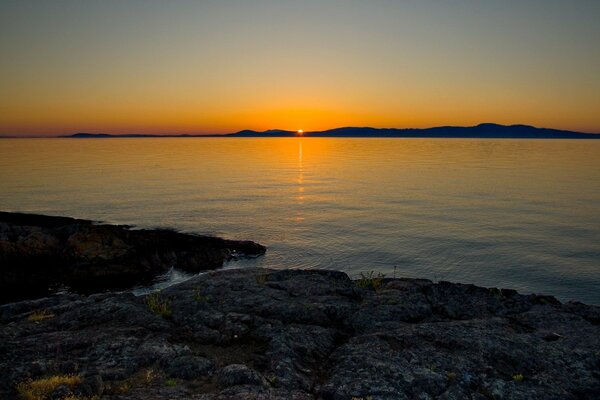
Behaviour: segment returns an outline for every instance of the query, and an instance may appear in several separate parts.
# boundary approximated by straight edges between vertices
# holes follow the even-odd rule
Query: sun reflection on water
[[[305,198],[304,193],[305,192],[304,179],[303,153],[302,143],[303,142],[299,141],[298,146],[298,175],[297,179],[298,189],[298,194],[295,198],[297,202],[299,207],[296,208],[296,216],[292,219],[296,222],[300,222],[305,220],[301,207],[304,202]]]

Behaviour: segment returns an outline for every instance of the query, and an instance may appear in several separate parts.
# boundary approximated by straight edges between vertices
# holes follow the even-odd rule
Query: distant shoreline
[[[337,128],[321,131],[310,131],[299,134],[295,131],[281,130],[276,129],[264,131],[244,130],[238,132],[226,134],[179,134],[175,135],[161,134],[125,134],[91,133],[82,132],[68,135],[48,136],[0,136],[0,138],[64,138],[87,139],[118,138],[210,138],[218,137],[222,138],[239,137],[261,138],[270,137],[324,137],[357,138],[463,138],[486,139],[600,139],[600,133],[590,133],[537,127],[526,125],[504,125],[489,123],[483,123],[478,125],[469,127],[451,126],[444,126],[428,128],[383,128],[361,127],[347,127]]]

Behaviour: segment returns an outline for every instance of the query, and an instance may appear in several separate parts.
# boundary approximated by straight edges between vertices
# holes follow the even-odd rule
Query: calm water
[[[574,299],[600,305],[600,141],[532,140],[265,138],[255,139],[184,138],[180,139],[28,139],[0,141],[0,209],[72,216],[145,227],[166,226],[186,231],[259,241],[270,248],[265,258],[231,263],[236,267],[251,265],[278,268],[335,268],[353,275],[372,270],[392,276],[395,265],[399,276],[449,280],[552,294],[563,300]]]

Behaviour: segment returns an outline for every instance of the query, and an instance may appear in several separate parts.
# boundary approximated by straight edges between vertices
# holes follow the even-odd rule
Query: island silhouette
[[[504,125],[492,123],[483,123],[478,125],[466,127],[458,126],[443,126],[427,128],[384,128],[362,127],[343,127],[320,131],[304,131],[301,137],[328,137],[397,138],[470,138],[511,139],[600,139],[600,134],[545,128],[540,128],[528,125]],[[58,137],[79,138],[113,138],[117,137],[130,138],[161,137],[293,137],[298,136],[298,131],[273,129],[264,131],[246,130],[228,134],[183,134],[176,135],[158,134],[119,134],[97,133],[77,133],[70,135],[64,135]]]

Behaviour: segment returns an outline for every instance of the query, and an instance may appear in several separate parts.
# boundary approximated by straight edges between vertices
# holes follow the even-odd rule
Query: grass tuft
[[[131,390],[132,386],[129,382],[120,382],[111,386],[110,385],[108,392],[110,392],[113,394],[126,394]]]
[[[49,377],[23,382],[17,385],[17,391],[22,400],[45,400],[49,398],[59,385],[66,385],[70,389],[74,389],[77,385],[81,383],[81,377],[76,375],[57,375]]]
[[[74,395],[68,395],[62,400],[98,400],[101,399],[97,396],[87,397],[78,396]]]
[[[360,288],[371,289],[377,291],[381,286],[383,282],[385,275],[378,272],[376,276],[374,271],[370,271],[370,272],[366,274],[362,273],[360,275],[361,277],[355,281],[355,285]]]
[[[168,387],[173,387],[177,386],[177,381],[174,379],[167,379],[166,381],[165,379],[164,385]]]
[[[260,274],[255,276],[256,282],[259,284],[265,284],[267,280],[268,275],[266,274]]]
[[[266,380],[272,385],[276,385],[278,381],[278,379],[276,375],[272,374],[265,376]]]
[[[211,300],[211,296],[209,295],[205,295],[200,287],[196,287],[194,290],[194,299],[198,302],[208,302]]]
[[[54,314],[46,310],[38,310],[40,311],[35,311],[28,315],[27,319],[29,322],[33,322],[38,323],[40,322],[54,317]]]
[[[524,378],[523,374],[519,373],[517,373],[512,376],[513,380],[513,381],[518,382],[522,382]]]
[[[156,380],[157,376],[156,372],[152,369],[150,368],[142,372],[143,376],[143,381],[146,386],[150,385]]]
[[[171,306],[169,300],[162,298],[160,292],[155,292],[146,296],[145,301],[150,311],[164,318],[171,318],[172,314]]]

